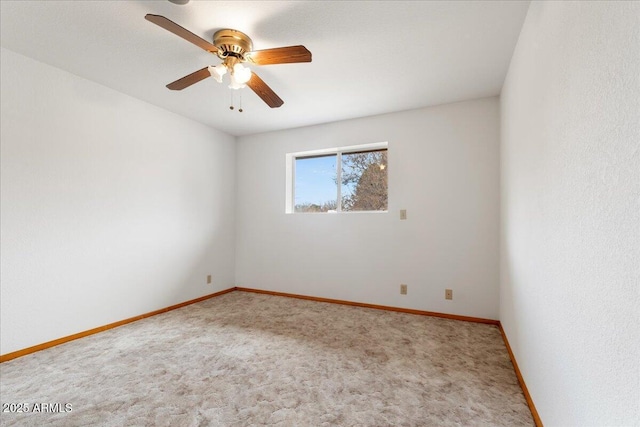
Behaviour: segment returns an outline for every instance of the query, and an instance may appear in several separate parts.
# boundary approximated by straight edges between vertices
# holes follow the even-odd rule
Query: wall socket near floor
[[[400,212],[400,220],[406,220],[407,218],[407,210],[405,209],[401,209]]]
[[[405,284],[401,284],[400,287],[400,294],[405,295],[407,294],[407,285]]]
[[[445,292],[445,299],[450,300],[454,299],[453,298],[453,291],[450,289],[446,289]]]
[[[212,275],[207,275],[207,284],[211,284],[212,282]]]

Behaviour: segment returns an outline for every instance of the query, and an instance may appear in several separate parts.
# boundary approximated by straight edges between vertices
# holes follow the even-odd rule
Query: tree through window
[[[341,170],[342,200],[342,211],[387,211],[387,149],[381,150],[342,154]]]

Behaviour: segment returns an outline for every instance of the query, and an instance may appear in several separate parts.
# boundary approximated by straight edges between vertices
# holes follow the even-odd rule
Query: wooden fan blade
[[[272,108],[276,108],[280,107],[284,103],[282,99],[259,77],[253,72],[251,78],[246,84],[268,105]]]
[[[150,14],[146,14],[145,19],[167,30],[192,43],[208,52],[215,53],[218,51],[216,46],[189,31],[163,16]]]
[[[194,84],[206,78],[211,76],[207,66],[197,71],[179,79],[165,86],[172,90],[181,90]]]
[[[265,65],[291,63],[308,62],[312,62],[312,56],[311,52],[301,45],[284,47],[262,50],[250,52],[246,54],[249,61],[259,65]]]

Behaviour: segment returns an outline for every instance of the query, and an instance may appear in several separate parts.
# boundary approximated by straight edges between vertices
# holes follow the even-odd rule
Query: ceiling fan
[[[312,58],[311,52],[301,45],[253,51],[253,45],[250,37],[239,31],[231,29],[223,29],[215,32],[212,44],[163,16],[147,14],[145,19],[169,31],[203,49],[219,57],[223,62],[216,66],[208,66],[168,84],[167,88],[174,90],[182,90],[210,76],[221,83],[224,75],[229,73],[231,83],[229,87],[233,89],[239,89],[248,86],[271,108],[280,107],[284,102],[258,75],[242,64],[246,63],[258,65],[264,65],[305,62],[311,62]]]

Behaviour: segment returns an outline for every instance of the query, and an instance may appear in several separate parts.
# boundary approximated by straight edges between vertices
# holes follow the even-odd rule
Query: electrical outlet
[[[407,294],[407,285],[405,284],[401,284],[400,287],[400,294],[405,295]]]
[[[454,299],[453,298],[453,291],[450,289],[446,289],[445,292],[445,299],[450,300]]]
[[[407,218],[407,213],[406,209],[401,209],[400,212],[400,219],[402,220],[406,220]]]
[[[208,275],[207,278],[207,284],[211,284],[212,282],[212,275]]]

